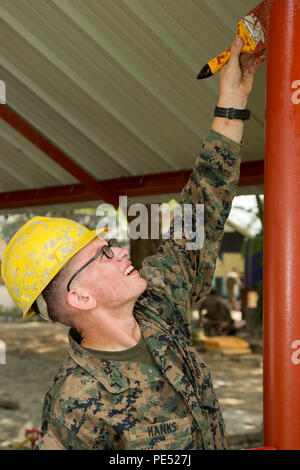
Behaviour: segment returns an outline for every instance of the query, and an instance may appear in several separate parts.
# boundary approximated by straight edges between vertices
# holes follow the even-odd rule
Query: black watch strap
[[[229,119],[249,120],[250,116],[250,111],[246,109],[241,110],[241,109],[228,108],[224,108],[216,106],[214,115],[217,117],[221,117]]]

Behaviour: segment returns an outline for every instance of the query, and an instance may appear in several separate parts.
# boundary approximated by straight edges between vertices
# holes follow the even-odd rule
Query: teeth
[[[127,276],[130,272],[134,270],[134,268],[132,265],[130,266],[124,271],[124,275]]]

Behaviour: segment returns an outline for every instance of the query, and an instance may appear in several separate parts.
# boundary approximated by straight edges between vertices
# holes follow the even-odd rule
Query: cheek
[[[108,307],[115,307],[132,298],[138,298],[146,288],[147,284],[145,280],[138,276],[130,280],[125,278],[118,268],[113,266],[106,266],[106,268],[100,271],[95,271],[93,279],[89,279],[92,284],[92,291],[95,296],[101,305]]]
[[[94,271],[93,275],[90,279],[90,283],[92,290],[92,292],[101,302],[106,304],[110,302],[114,304],[120,295],[120,290],[123,286],[123,276],[120,271],[112,266],[106,266],[105,269],[99,270]]]

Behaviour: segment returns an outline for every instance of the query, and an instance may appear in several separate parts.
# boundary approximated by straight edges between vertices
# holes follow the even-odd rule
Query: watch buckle
[[[234,108],[228,108],[226,114],[226,118],[231,119],[231,120],[234,119],[234,110],[235,112]]]

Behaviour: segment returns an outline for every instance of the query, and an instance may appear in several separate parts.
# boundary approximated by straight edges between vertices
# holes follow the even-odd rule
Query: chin
[[[146,289],[147,287],[147,282],[144,278],[140,277],[139,278],[139,283],[138,283],[142,294]]]
[[[138,298],[147,288],[147,284],[146,280],[141,277],[139,277],[138,282],[136,284],[136,292]]]
[[[132,277],[130,284],[131,285],[127,285],[127,298],[133,300],[133,299],[137,300],[140,295],[146,290],[147,286],[147,281],[143,278],[140,276],[135,275],[137,276],[134,276],[134,282]],[[126,297],[126,292],[125,295]]]

